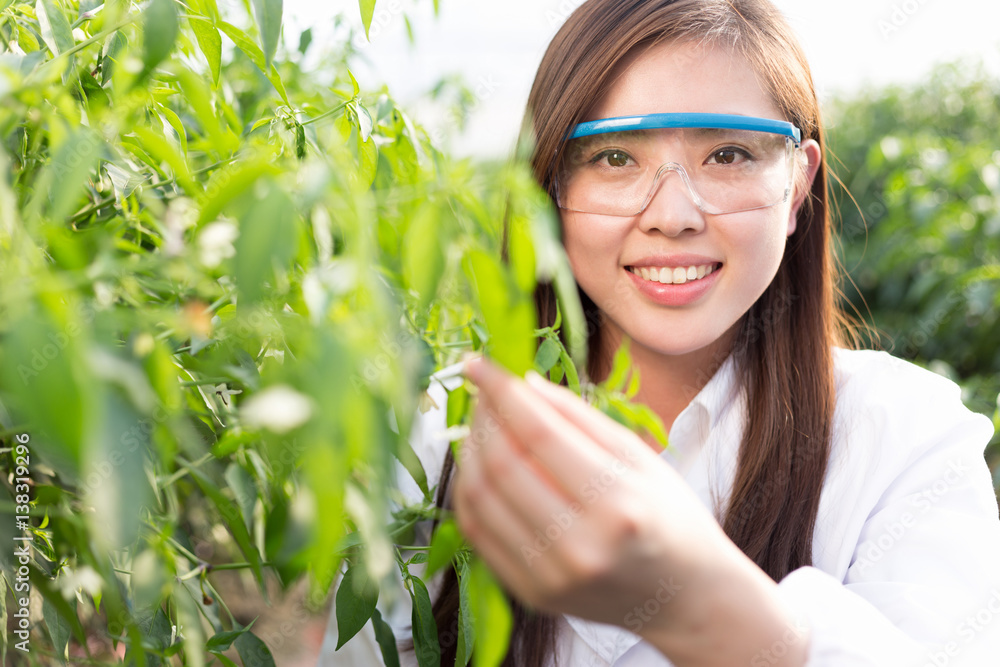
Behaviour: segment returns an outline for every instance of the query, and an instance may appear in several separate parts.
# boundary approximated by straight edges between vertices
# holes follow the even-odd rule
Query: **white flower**
[[[313,402],[306,396],[286,385],[273,385],[251,396],[241,404],[240,411],[245,425],[250,428],[265,428],[276,433],[285,433],[305,423],[311,416],[313,409]]]
[[[82,591],[92,596],[101,592],[102,586],[102,581],[99,575],[89,565],[85,565],[75,570],[64,568],[63,575],[57,581],[64,598],[68,599],[78,591]]]
[[[201,252],[200,256],[202,264],[209,268],[213,268],[217,266],[225,259],[236,254],[233,243],[240,233],[233,223],[225,221],[220,221],[209,224],[203,228],[198,238],[198,244]]]

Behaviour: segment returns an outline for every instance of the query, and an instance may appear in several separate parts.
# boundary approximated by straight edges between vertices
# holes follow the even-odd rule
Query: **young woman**
[[[636,399],[656,410],[669,430],[671,449],[664,452],[537,374],[521,381],[484,359],[468,361],[462,370],[479,388],[473,431],[455,467],[446,443],[428,436],[444,426],[442,411],[428,413],[414,443],[429,469],[441,469],[438,503],[455,509],[459,525],[516,601],[513,643],[505,665],[730,666],[989,665],[1000,653],[1000,519],[983,451],[993,433],[990,421],[965,409],[954,383],[883,353],[843,349],[835,305],[823,133],[816,96],[803,53],[779,13],[765,0],[588,0],[567,20],[544,56],[529,98],[535,176],[559,207],[565,247],[589,317],[590,380],[603,380],[617,346],[627,337],[643,383]],[[432,589],[445,666],[454,664],[458,581],[446,571]],[[541,326],[554,321],[554,293],[543,284],[536,295]],[[456,379],[431,388],[439,406]],[[355,646],[375,646],[367,628]]]

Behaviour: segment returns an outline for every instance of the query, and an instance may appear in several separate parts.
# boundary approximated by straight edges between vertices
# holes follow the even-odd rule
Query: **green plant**
[[[121,644],[128,664],[273,665],[273,656],[249,624],[240,624],[213,583],[219,571],[246,570],[266,597],[265,580],[274,576],[284,588],[308,576],[313,605],[322,606],[344,561],[349,565],[336,599],[344,634],[374,622],[389,665],[396,648],[374,608],[379,582],[399,566],[415,601],[418,656],[432,662],[436,641],[425,586],[399,555],[416,521],[438,516],[426,478],[406,439],[431,373],[468,350],[484,350],[519,375],[530,367],[575,380],[584,349],[564,349],[556,326],[537,331],[530,296],[539,278],[556,283],[565,320],[578,333],[583,325],[572,275],[562,254],[554,214],[523,164],[474,166],[442,155],[385,90],[364,93],[345,63],[351,47],[335,44],[323,73],[304,72],[300,62],[311,41],[303,35],[298,52],[281,49],[281,0],[256,0],[222,13],[214,0],[152,0],[143,6],[92,0],[0,1],[0,129],[3,169],[0,189],[0,455],[9,474],[0,485],[0,543],[30,537],[29,556],[0,551],[0,625],[17,624],[26,587],[42,595],[42,626],[26,633],[30,654],[6,642],[0,651],[21,664],[118,662]],[[505,632],[474,633],[475,618],[496,628],[510,612],[492,575],[464,549],[453,523],[445,520],[428,552],[436,567],[454,566],[466,580],[463,640],[480,665],[496,664],[507,649]],[[384,521],[396,460],[403,462],[424,493],[424,502]],[[620,419],[656,423],[612,386],[605,391]],[[468,423],[468,393],[463,388],[448,399],[450,424]],[[503,216],[511,223],[511,264],[498,260]],[[361,0],[367,28],[375,3]]]
[[[1000,161],[994,129],[1000,121],[1000,82],[979,64],[962,62],[938,65],[918,86],[896,86],[870,91],[836,102],[831,110],[830,147],[844,185],[833,188],[840,207],[842,258],[850,279],[846,305],[867,316],[882,335],[881,344],[894,354],[933,368],[963,385],[968,407],[992,417],[1000,430],[1000,346],[997,339],[1000,316]],[[996,487],[1000,491],[1000,432],[988,450]]]

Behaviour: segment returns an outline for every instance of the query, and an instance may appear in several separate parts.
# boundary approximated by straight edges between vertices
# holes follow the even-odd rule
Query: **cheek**
[[[605,221],[601,224],[596,224],[589,215],[572,212],[564,212],[562,216],[563,242],[571,267],[578,283],[586,289],[588,277],[592,283],[598,275],[603,275],[606,281],[606,273],[617,271],[618,261],[623,242],[623,231]]]
[[[769,210],[766,215],[760,215],[757,219],[735,220],[728,227],[726,235],[736,249],[735,255],[743,265],[755,265],[760,273],[765,274],[768,283],[779,265],[787,240],[787,210]]]

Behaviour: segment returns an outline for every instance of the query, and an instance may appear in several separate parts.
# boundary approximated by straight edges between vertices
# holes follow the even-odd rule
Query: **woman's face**
[[[677,174],[669,174],[644,211],[635,217],[615,217],[561,210],[565,247],[578,284],[603,312],[604,340],[619,340],[623,332],[637,344],[663,355],[685,355],[722,345],[726,353],[737,322],[762,294],[777,272],[803,191],[772,207],[722,215],[705,215],[692,203]],[[690,44],[663,44],[622,62],[606,96],[594,108],[586,120],[663,112],[709,112],[783,119],[748,63],[720,48]],[[682,284],[647,283],[630,269],[637,266],[687,270],[691,267],[715,267],[711,273]],[[810,180],[819,162],[819,146],[811,140],[803,144],[810,163]]]

